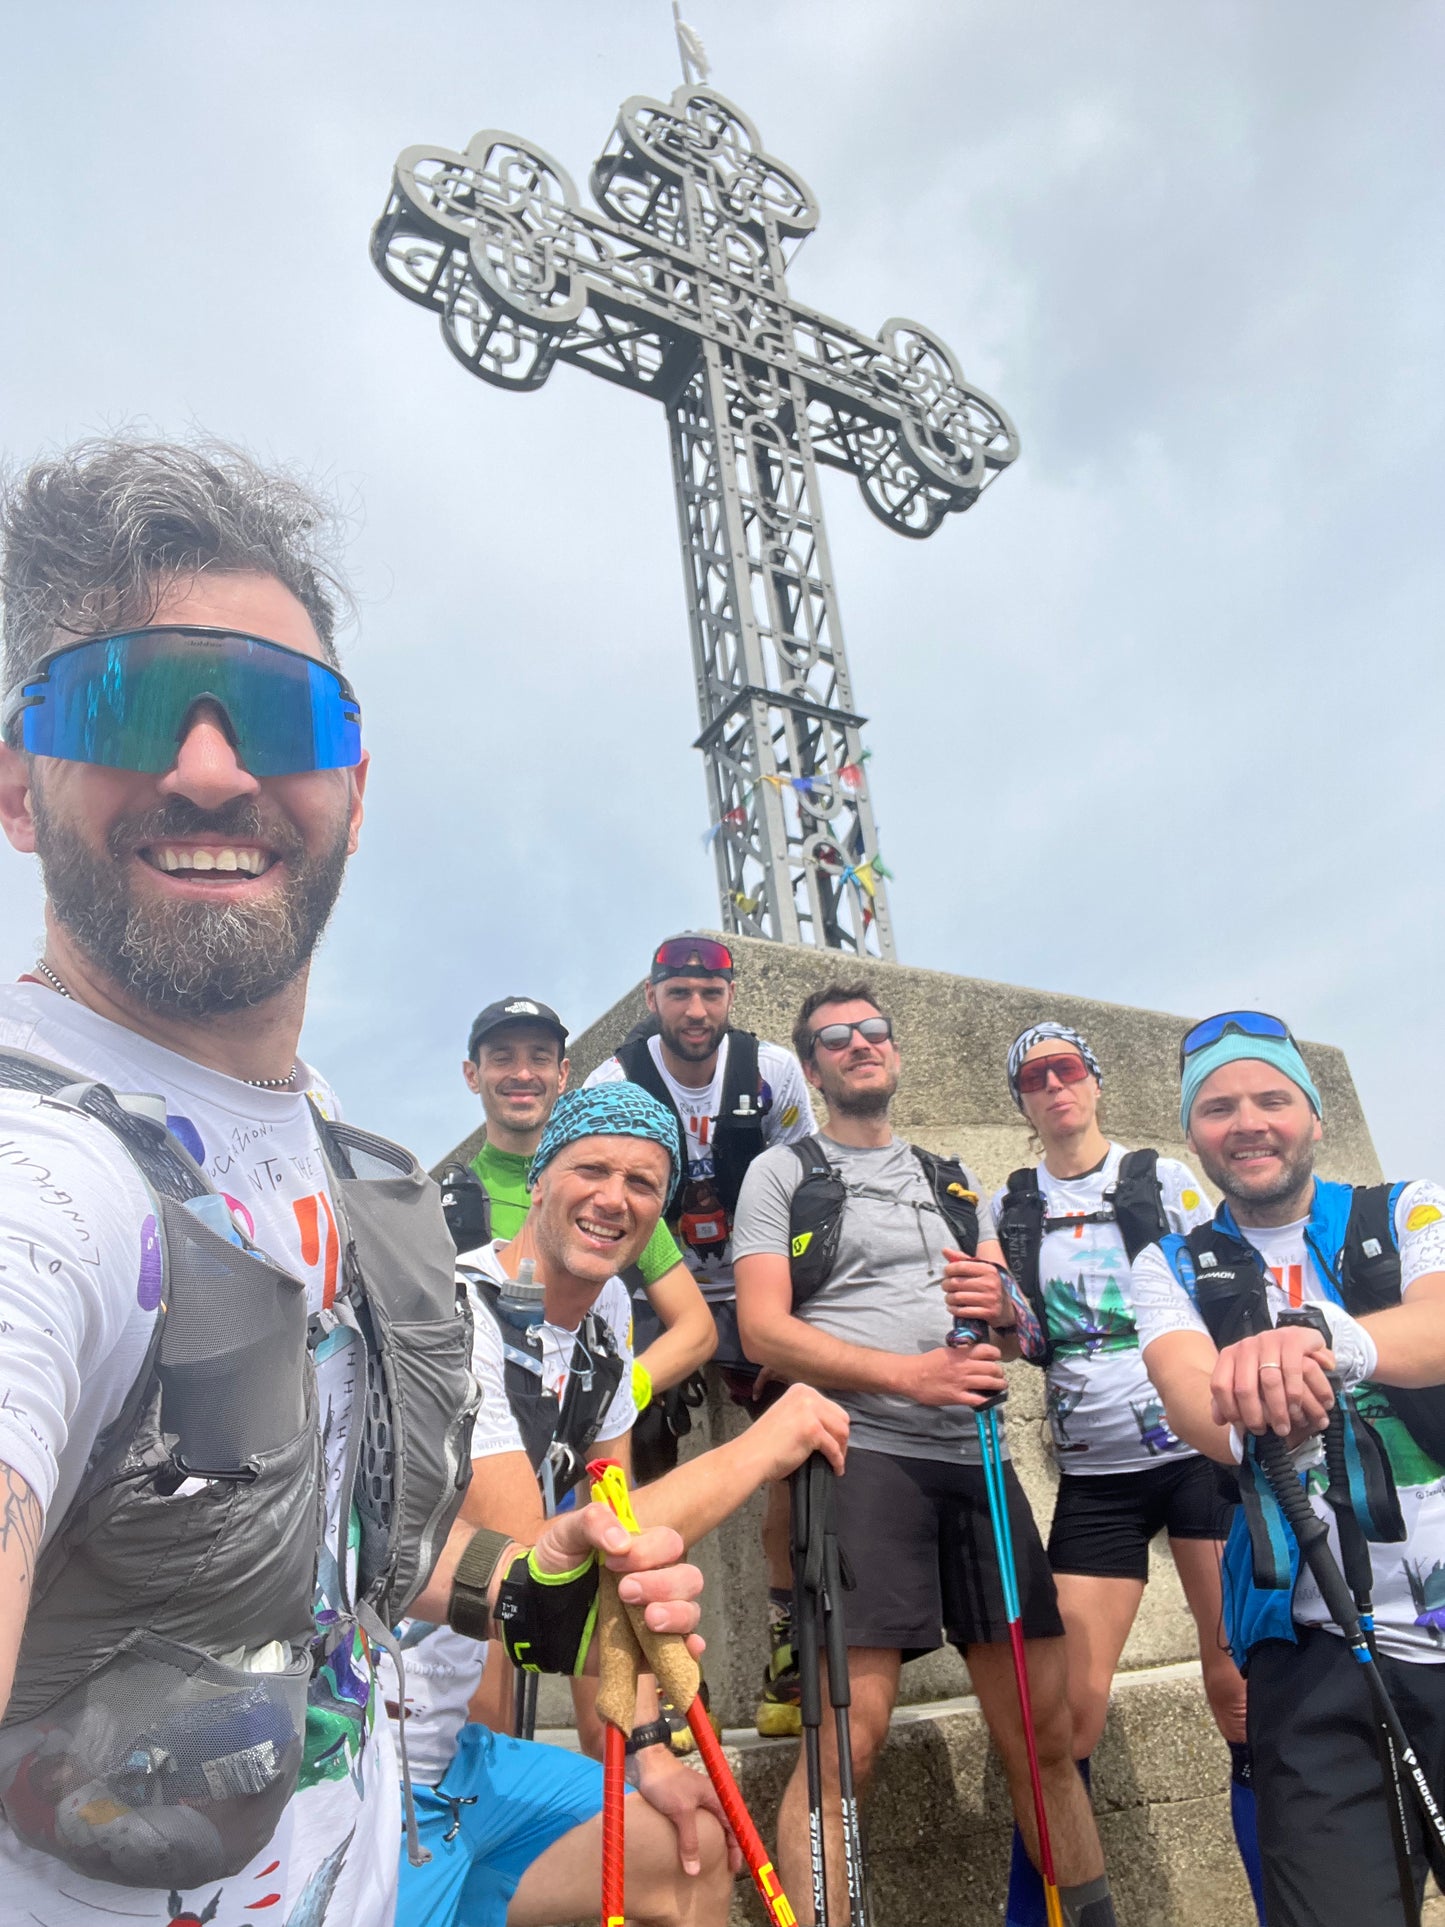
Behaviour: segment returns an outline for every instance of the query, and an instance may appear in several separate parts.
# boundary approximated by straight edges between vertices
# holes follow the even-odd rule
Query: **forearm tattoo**
[[[18,1563],[19,1579],[27,1588],[33,1580],[44,1521],[41,1504],[27,1482],[8,1465],[0,1464],[0,1557],[8,1556]]]

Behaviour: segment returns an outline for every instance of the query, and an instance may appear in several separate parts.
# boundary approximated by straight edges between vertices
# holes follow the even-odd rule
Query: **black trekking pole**
[[[1422,1820],[1427,1856],[1433,1869],[1445,1863],[1445,1819],[1379,1671],[1349,1585],[1330,1547],[1327,1524],[1314,1511],[1285,1441],[1273,1432],[1254,1436],[1256,1456],[1320,1592],[1332,1621],[1339,1626],[1365,1677],[1377,1719],[1412,1790]],[[1414,1898],[1413,1872],[1406,1886],[1405,1908],[1408,1914]]]
[[[1368,1541],[1352,1501],[1345,1435],[1344,1387],[1337,1373],[1329,1373],[1327,1377],[1335,1398],[1324,1436],[1324,1452],[1328,1483],[1325,1496],[1335,1515],[1339,1539],[1342,1571],[1354,1600],[1359,1623],[1373,1659],[1378,1659],[1374,1630],[1373,1593],[1374,1575]],[[1376,1713],[1375,1723],[1376,1743],[1386,1787],[1392,1840],[1401,1890],[1406,1927],[1420,1927],[1421,1914],[1415,1888],[1410,1844],[1408,1795],[1390,1730]],[[1442,1881],[1445,1852],[1428,1829],[1422,1838],[1437,1881]],[[1279,1325],[1314,1322],[1298,1313],[1283,1312]]]
[[[834,1715],[843,1841],[852,1927],[867,1927],[868,1910],[865,1869],[852,1754],[850,1719],[851,1695],[842,1594],[842,1570],[833,1518],[834,1474],[826,1459],[815,1453],[793,1476],[793,1542],[795,1601],[795,1635],[799,1657],[803,1725],[810,1814],[810,1839],[815,1917],[819,1927],[829,1927],[823,1818],[820,1730],[822,1713],[818,1654],[820,1625],[827,1654],[830,1702]]]

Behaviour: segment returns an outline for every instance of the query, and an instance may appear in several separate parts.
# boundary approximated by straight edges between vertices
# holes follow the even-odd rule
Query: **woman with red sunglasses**
[[[1009,1089],[1042,1148],[1037,1166],[1015,1172],[993,1200],[993,1213],[1014,1280],[1033,1311],[1037,1332],[1019,1319],[1025,1354],[1047,1370],[1047,1415],[1061,1479],[1048,1544],[1066,1635],[1075,1753],[1084,1774],[1106,1720],[1111,1682],[1148,1581],[1150,1539],[1167,1529],[1176,1569],[1196,1622],[1206,1695],[1233,1757],[1235,1831],[1248,1872],[1256,1855],[1244,1733],[1244,1688],[1221,1631],[1220,1548],[1231,1519],[1211,1464],[1171,1432],[1142,1362],[1130,1293],[1131,1246],[1208,1221],[1212,1213],[1198,1180],[1182,1162],[1148,1153],[1132,1157],[1099,1126],[1102,1069],[1083,1035],[1065,1025],[1049,1021],[1029,1027],[1013,1042],[1008,1059]],[[1007,1927],[1045,1920],[1038,1877],[1016,1837]]]

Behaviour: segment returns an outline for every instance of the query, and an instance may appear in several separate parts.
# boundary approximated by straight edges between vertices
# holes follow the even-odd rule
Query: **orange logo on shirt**
[[[315,1267],[322,1260],[322,1214],[325,1221],[325,1268],[323,1284],[323,1309],[329,1309],[334,1301],[339,1257],[339,1239],[329,1200],[323,1191],[293,1201],[293,1210],[301,1234],[301,1256],[308,1267]]]
[[[1302,1264],[1291,1264],[1286,1266],[1271,1266],[1270,1271],[1277,1287],[1286,1294],[1288,1303],[1291,1308],[1299,1308],[1302,1304]]]

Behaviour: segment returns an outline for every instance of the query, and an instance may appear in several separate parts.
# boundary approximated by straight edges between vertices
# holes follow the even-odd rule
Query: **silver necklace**
[[[266,1079],[247,1078],[241,1081],[252,1087],[269,1090],[287,1090],[293,1087],[297,1066],[295,1060],[285,1077]],[[67,1000],[76,1001],[73,994],[44,960],[37,960],[35,968],[50,987]]]

